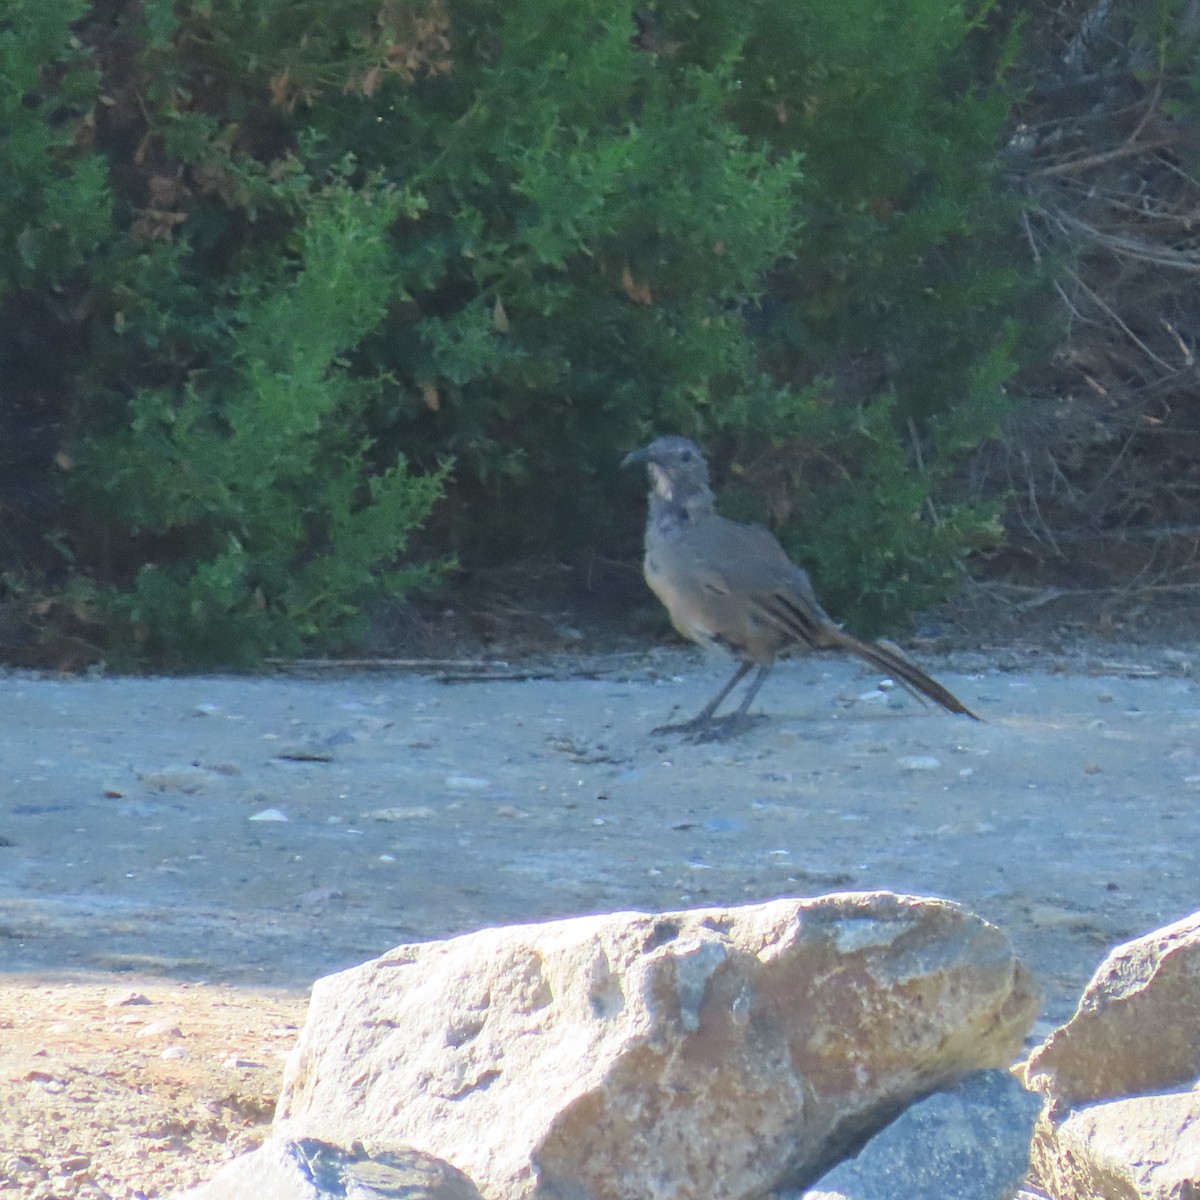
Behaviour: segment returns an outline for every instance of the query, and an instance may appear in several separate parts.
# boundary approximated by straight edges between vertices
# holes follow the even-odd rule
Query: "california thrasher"
[[[848,650],[892,676],[918,698],[927,697],[951,712],[980,719],[956,697],[888,644],[865,642],[839,628],[820,606],[806,572],[791,562],[774,536],[762,527],[737,523],[716,514],[706,461],[694,443],[679,436],[663,436],[626,456],[621,466],[645,464],[650,482],[648,521],[645,534],[644,574],[648,584],[665,606],[676,630],[704,647],[722,647],[741,660],[730,680],[692,720],[658,729],[712,736],[735,732],[749,723],[747,711],[780,654],[793,646]],[[754,666],[758,670],[735,713],[719,721],[714,718],[719,706]]]

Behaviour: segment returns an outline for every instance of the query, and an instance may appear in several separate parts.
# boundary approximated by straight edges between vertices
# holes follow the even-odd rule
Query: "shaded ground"
[[[1005,928],[1047,992],[1043,1029],[1065,1017],[1107,947],[1200,907],[1194,852],[1200,827],[1200,649],[1140,647],[916,654],[987,720],[980,724],[922,709],[846,659],[810,658],[781,666],[760,699],[771,719],[732,745],[692,745],[648,732],[660,721],[696,710],[723,679],[726,668],[679,650],[565,656],[491,668],[488,681],[460,669],[178,679],[56,679],[14,674],[0,680],[0,730],[6,767],[0,853],[0,1190],[33,1196],[168,1195],[260,1136],[310,980],[407,940],[445,936],[489,924],[624,908],[665,909],[875,887],[954,898]],[[153,1004],[113,1004],[134,987]]]

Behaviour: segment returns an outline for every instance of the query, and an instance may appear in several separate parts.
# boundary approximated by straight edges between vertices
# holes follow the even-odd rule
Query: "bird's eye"
[[[685,463],[693,461],[694,456],[691,450],[686,449],[681,452],[680,459]]]

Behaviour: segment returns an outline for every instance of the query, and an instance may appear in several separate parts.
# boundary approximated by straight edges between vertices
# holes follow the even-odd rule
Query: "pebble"
[[[105,1006],[109,1008],[137,1005],[148,1005],[153,1002],[142,993],[135,991],[128,991],[106,1001]]]
[[[704,820],[702,827],[706,832],[715,833],[733,833],[740,832],[743,827],[742,823],[735,818],[723,816],[717,816]]]
[[[161,1036],[176,1038],[183,1036],[181,1030],[177,1024],[168,1018],[150,1023],[138,1030],[135,1036],[139,1038]]]
[[[207,773],[190,765],[164,768],[137,772],[137,778],[148,789],[159,792],[178,792],[188,795],[198,794],[203,791],[208,780]]]
[[[938,769],[941,765],[941,761],[935,757],[914,755],[900,757],[897,761],[899,766],[906,770],[913,771],[925,771]]]
[[[279,760],[299,762],[326,763],[332,763],[335,759],[331,750],[308,746],[293,746],[279,750],[274,757]]]
[[[456,791],[469,791],[484,790],[492,785],[489,779],[458,774],[446,776],[445,784],[448,789]]]
[[[285,822],[289,819],[279,809],[273,808],[267,808],[249,817],[248,820],[252,821],[273,822]]]
[[[243,1058],[235,1054],[231,1054],[224,1060],[222,1065],[226,1067],[237,1069],[261,1069],[263,1064],[256,1061]]]
[[[429,806],[399,806],[378,809],[369,811],[362,814],[362,820],[374,820],[384,822],[421,819],[430,819],[436,816],[436,810]]]

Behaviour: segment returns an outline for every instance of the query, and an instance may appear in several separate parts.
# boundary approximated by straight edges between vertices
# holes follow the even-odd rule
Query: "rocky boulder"
[[[1028,1086],[1042,1093],[1045,1102],[1031,1150],[1035,1181],[1055,1200],[1090,1200],[1094,1197],[1115,1197],[1121,1200],[1195,1200],[1200,1197],[1200,1062],[1200,912],[1112,950],[1092,978],[1072,1019],[1053,1033],[1029,1058],[1024,1073]]]
[[[296,1140],[273,1136],[262,1146],[229,1162],[211,1181],[181,1195],[175,1200],[480,1200],[479,1193],[467,1178],[446,1163],[414,1150],[384,1151],[372,1157],[361,1144],[346,1149],[311,1139]]]
[[[912,1200],[919,1197],[959,1200],[1010,1200],[1028,1171],[1030,1138],[1041,1104],[1007,1071],[993,1070],[971,1074],[948,1092],[937,1093],[913,1104],[885,1129],[872,1138],[858,1155],[839,1164],[801,1197],[793,1193],[781,1196],[777,1200]]]
[[[657,915],[623,913],[483,931],[442,942],[403,946],[363,966],[317,981],[304,1030],[286,1068],[275,1127],[285,1137],[416,1149],[454,1164],[491,1200],[562,1197],[584,1200],[705,1200],[757,1196],[776,1186],[803,1186],[914,1099],[980,1068],[1008,1065],[1038,1007],[1034,989],[1002,932],[950,902],[868,893]]]

